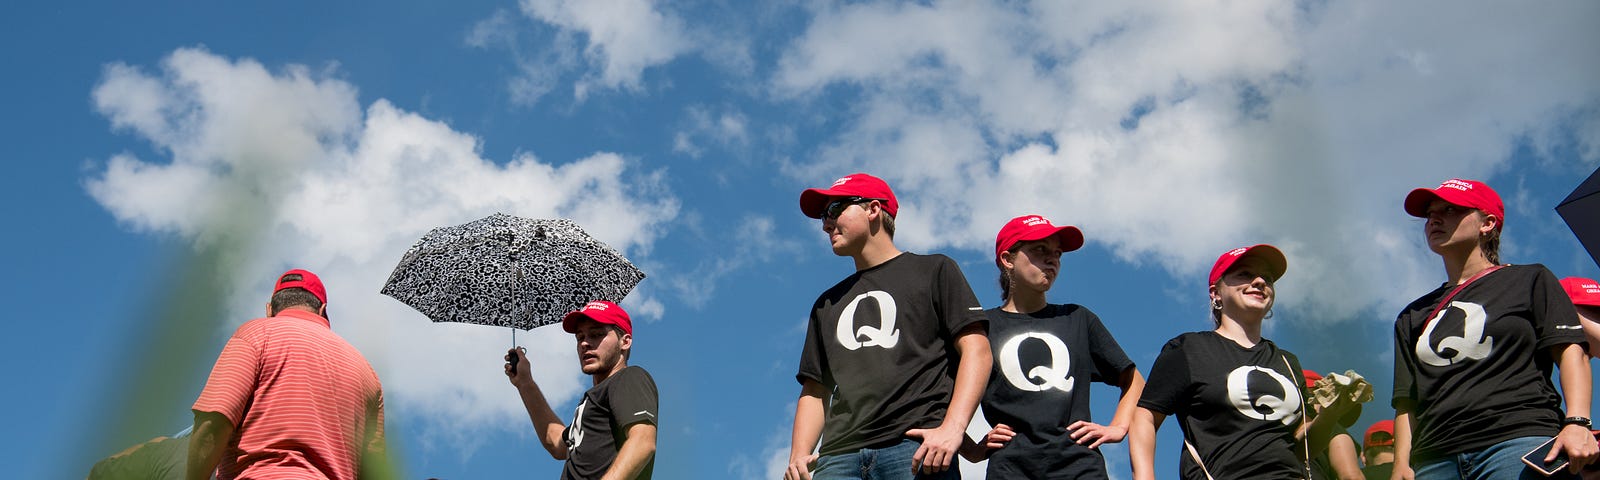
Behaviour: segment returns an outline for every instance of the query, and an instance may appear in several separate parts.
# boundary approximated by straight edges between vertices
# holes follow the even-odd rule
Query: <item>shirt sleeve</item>
[[[1134,367],[1134,363],[1127,356],[1096,315],[1091,312],[1087,312],[1088,323],[1087,327],[1090,352],[1094,367],[1091,373],[1091,381],[1099,382],[1116,385],[1125,370]]]
[[[246,407],[251,401],[260,371],[259,348],[237,331],[225,345],[210,374],[201,395],[191,407],[194,412],[211,412],[223,415],[236,427],[242,422]]]
[[[1577,316],[1576,310],[1570,298],[1561,287],[1553,273],[1541,265],[1536,265],[1538,271],[1532,283],[1530,304],[1533,311],[1533,324],[1538,340],[1536,345],[1538,349],[1543,350],[1553,346],[1567,344],[1581,344],[1587,352],[1588,345]]]
[[[802,349],[796,380],[803,384],[807,380],[815,381],[826,386],[831,385],[831,376],[827,374],[826,358],[821,344],[820,323],[817,316],[820,306],[820,299],[818,304],[813,306],[806,330],[806,334]]]
[[[1391,407],[1397,409],[1413,410],[1416,396],[1414,375],[1415,367],[1415,357],[1411,352],[1409,345],[1410,341],[1406,332],[1406,312],[1402,311],[1395,321],[1393,352],[1394,351],[1393,391],[1391,401]]]
[[[627,426],[643,422],[657,425],[658,401],[658,392],[652,377],[642,369],[637,367],[629,367],[619,373],[618,382],[610,387],[608,394],[613,421],[625,431]]]
[[[942,321],[953,340],[956,333],[970,325],[981,322],[986,323],[988,317],[957,264],[947,256],[939,255],[940,265],[935,281],[938,282],[934,289],[938,296],[936,303]]]
[[[1172,415],[1180,410],[1186,397],[1191,382],[1189,366],[1179,339],[1173,339],[1167,343],[1152,365],[1149,379],[1138,402],[1138,406],[1166,415]]]

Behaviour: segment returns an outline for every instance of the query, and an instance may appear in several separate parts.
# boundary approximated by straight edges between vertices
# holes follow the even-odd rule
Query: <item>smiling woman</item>
[[[1346,398],[1334,403],[1325,411],[1334,412],[1306,425],[1302,370],[1297,357],[1261,336],[1263,321],[1269,317],[1275,298],[1275,283],[1287,270],[1287,260],[1278,248],[1263,244],[1230,250],[1219,257],[1209,275],[1210,311],[1216,327],[1214,331],[1185,333],[1167,343],[1152,366],[1150,380],[1134,416],[1130,454],[1136,479],[1154,479],[1155,432],[1167,415],[1177,415],[1186,440],[1179,467],[1183,479],[1309,478],[1308,459],[1328,443],[1316,440],[1329,434],[1327,427],[1352,406]]]

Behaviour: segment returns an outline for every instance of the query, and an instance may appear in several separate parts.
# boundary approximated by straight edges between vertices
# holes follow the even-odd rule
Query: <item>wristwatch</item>
[[[1586,417],[1574,416],[1570,416],[1563,419],[1561,423],[1563,426],[1570,425],[1579,425],[1586,429],[1592,428],[1590,419]]]

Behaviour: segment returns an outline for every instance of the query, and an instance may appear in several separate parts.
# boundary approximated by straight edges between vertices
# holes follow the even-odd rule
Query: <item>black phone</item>
[[[1526,454],[1522,457],[1522,461],[1531,468],[1546,476],[1549,476],[1566,468],[1569,462],[1568,458],[1564,452],[1560,453],[1553,462],[1546,463],[1544,461],[1554,445],[1555,438],[1552,438]]]

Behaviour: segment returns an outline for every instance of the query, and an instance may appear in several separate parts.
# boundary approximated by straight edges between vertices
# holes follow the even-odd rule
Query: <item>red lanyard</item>
[[[1440,310],[1444,308],[1457,293],[1473,282],[1486,275],[1502,267],[1504,265],[1494,265],[1481,271],[1466,281],[1460,284],[1441,300],[1440,302],[1425,319],[1424,328],[1433,320]]]

